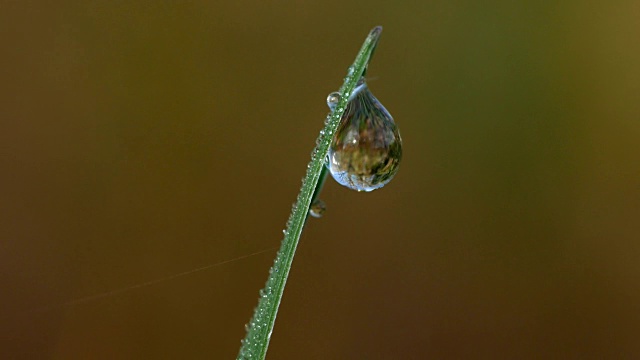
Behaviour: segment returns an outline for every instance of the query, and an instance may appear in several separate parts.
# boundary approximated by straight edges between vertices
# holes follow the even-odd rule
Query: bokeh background
[[[368,31],[377,24],[385,29],[368,74],[370,88],[396,119],[404,139],[404,156],[398,176],[383,189],[362,195],[328,181],[322,196],[329,209],[322,219],[308,221],[296,256],[270,346],[269,359],[534,359],[640,358],[640,2],[636,1],[466,1],[280,1],[2,1],[0,5],[1,75],[0,140],[0,359],[231,359],[235,356],[275,253],[327,108],[324,97],[339,86]]]

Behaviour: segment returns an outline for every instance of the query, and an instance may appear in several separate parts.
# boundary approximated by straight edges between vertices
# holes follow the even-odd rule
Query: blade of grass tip
[[[356,87],[358,81],[366,72],[367,67],[378,42],[382,30],[382,26],[377,26],[369,33],[348,72],[340,91],[340,100],[327,117],[327,121],[316,142],[317,146],[312,153],[312,159],[308,166],[302,186],[284,231],[284,238],[271,268],[265,286],[260,292],[259,301],[252,318],[246,326],[247,334],[243,340],[237,359],[265,359],[269,343],[289,272],[302,230],[304,226],[312,200],[318,196],[326,173],[324,165],[332,138],[336,131],[351,94]]]

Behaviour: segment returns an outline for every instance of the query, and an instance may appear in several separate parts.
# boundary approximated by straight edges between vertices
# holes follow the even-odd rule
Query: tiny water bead
[[[343,186],[359,191],[372,191],[386,185],[397,173],[402,155],[402,143],[399,131],[391,115],[369,90],[365,81],[361,79],[357,87],[352,93],[329,149],[327,165],[334,179]]]
[[[309,215],[310,215],[316,218],[321,218],[326,210],[326,206],[324,202],[323,201],[319,199],[315,199],[312,203],[309,210]]]
[[[341,97],[339,92],[331,92],[327,97],[327,103],[328,107],[332,110],[334,110],[336,106],[339,102]]]

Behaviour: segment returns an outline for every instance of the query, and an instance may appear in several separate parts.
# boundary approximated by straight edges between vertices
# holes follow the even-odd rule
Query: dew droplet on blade
[[[312,203],[309,210],[309,215],[314,216],[312,217],[318,218],[322,217],[325,211],[326,211],[326,207],[325,203],[321,200],[319,199],[315,199]]]
[[[385,186],[397,173],[402,154],[402,142],[399,131],[391,115],[369,90],[366,83],[362,78],[354,91],[340,120],[340,124],[331,142],[328,155],[328,167],[334,179],[343,186],[359,191],[371,191]]]
[[[340,99],[340,93],[338,92],[333,92],[328,95],[326,100],[328,107],[332,110],[334,110],[337,104],[339,103]]]

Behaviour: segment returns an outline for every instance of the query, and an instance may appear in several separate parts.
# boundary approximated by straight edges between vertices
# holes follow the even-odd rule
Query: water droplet
[[[309,214],[314,217],[317,218],[321,218],[326,210],[326,206],[325,203],[321,200],[319,199],[315,199],[312,203],[309,210]]]
[[[328,107],[332,110],[334,110],[334,109],[340,100],[340,93],[338,92],[333,92],[328,95],[326,100],[327,102]]]
[[[340,124],[331,143],[328,154],[329,158],[328,166],[333,178],[342,185],[358,191],[371,191],[382,187],[388,183],[397,173],[402,155],[402,143],[399,131],[391,115],[369,90],[366,84],[362,78],[354,91],[340,120]]]

